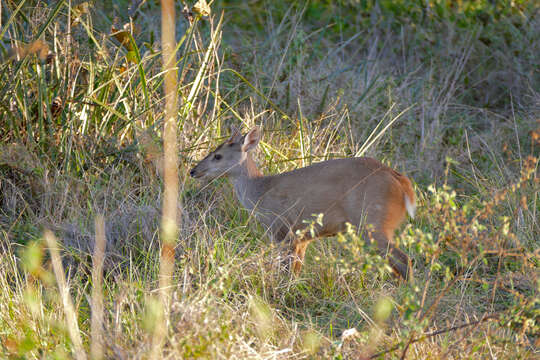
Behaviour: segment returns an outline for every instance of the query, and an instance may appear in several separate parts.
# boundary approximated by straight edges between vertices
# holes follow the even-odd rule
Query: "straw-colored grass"
[[[202,1],[176,7],[176,48],[163,46],[161,23],[161,4],[152,1],[54,2],[30,0],[0,2],[0,337],[0,358],[184,359],[361,359],[376,358],[437,359],[522,359],[538,357],[540,212],[538,169],[540,139],[539,12],[530,1],[315,1],[294,3],[283,1],[214,1],[207,9]],[[413,179],[419,205],[417,215],[397,233],[399,245],[414,261],[414,281],[402,284],[388,273],[386,262],[353,231],[311,244],[300,277],[291,277],[278,260],[280,249],[272,245],[253,215],[242,209],[226,179],[200,182],[189,177],[189,169],[227,136],[232,125],[246,129],[259,124],[265,133],[255,157],[265,174],[279,173],[329,158],[372,155]],[[164,64],[175,52],[174,72]],[[163,157],[164,148],[178,156]],[[172,117],[176,126],[164,126]]]

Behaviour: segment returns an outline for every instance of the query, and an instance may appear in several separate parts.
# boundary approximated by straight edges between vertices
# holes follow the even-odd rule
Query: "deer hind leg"
[[[379,231],[374,231],[376,232],[371,233],[371,237],[376,241],[377,247],[380,253],[388,258],[390,265],[396,274],[405,280],[407,280],[412,273],[411,269],[410,260],[408,256],[389,241],[389,238],[384,233]]]
[[[392,243],[392,239],[394,235],[394,231],[398,228],[405,218],[406,212],[402,189],[392,188],[384,206],[377,207],[373,207],[371,213],[368,210],[367,219],[367,224],[373,224],[372,231],[368,237],[376,241],[379,251],[388,258],[390,265],[398,276],[406,280],[412,275],[411,265],[409,257]]]

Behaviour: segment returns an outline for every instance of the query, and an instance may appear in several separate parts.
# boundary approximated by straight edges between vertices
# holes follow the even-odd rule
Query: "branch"
[[[487,315],[483,317],[483,318],[479,320],[466,323],[451,327],[424,334],[424,335],[410,341],[408,345],[418,342],[427,338],[433,337],[441,334],[461,329],[470,326],[476,325],[484,322],[490,320],[498,318],[500,314],[498,313]],[[382,355],[395,351],[400,348],[400,345],[396,345],[391,348],[375,354],[366,359],[374,359]]]

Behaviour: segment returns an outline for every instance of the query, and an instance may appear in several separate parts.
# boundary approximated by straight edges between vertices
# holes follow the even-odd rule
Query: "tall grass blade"
[[[305,161],[306,157],[305,144],[305,138],[304,131],[303,116],[299,97],[297,100],[298,104],[299,118],[299,140],[301,149],[301,156],[302,166],[305,167],[306,165]]]
[[[202,82],[204,75],[207,71],[211,54],[213,53],[216,46],[219,40],[217,38],[219,35],[220,30],[223,19],[223,13],[216,28],[212,35],[208,48],[205,54],[203,62],[200,66],[194,81],[192,85],[184,107],[183,116],[184,118],[187,114],[191,110],[193,101],[199,92],[200,91]]]
[[[266,96],[255,86],[242,75],[238,72],[236,70],[232,69],[228,68],[230,69],[223,69],[223,72],[228,71],[234,74],[235,75],[239,78],[262,98],[272,106],[275,110],[281,114],[284,119],[289,119],[289,116],[269,98]]]
[[[66,317],[66,323],[73,346],[74,357],[78,360],[86,360],[86,355],[84,351],[77,320],[77,316],[69,293],[69,288],[66,283],[64,271],[58,249],[57,239],[49,229],[44,232],[44,237],[50,252],[54,272],[57,282],[62,301],[64,313]]]
[[[91,300],[92,304],[91,325],[91,335],[90,358],[94,360],[99,360],[103,358],[103,343],[104,339],[103,326],[103,309],[104,311],[102,288],[102,275],[104,259],[104,254],[106,242],[105,227],[104,219],[102,215],[98,215],[95,220],[95,242],[93,258],[92,279],[92,291]]]
[[[363,156],[368,149],[395,123],[400,117],[415,105],[412,105],[405,109],[392,119],[382,130],[377,133],[376,132],[382,121],[378,124],[358,151],[356,152],[355,157],[359,157]]]
[[[3,27],[1,32],[0,30],[0,38],[3,38],[9,27],[14,20],[16,16],[19,12],[23,5],[25,4],[26,0],[22,0],[17,7],[13,12],[8,20],[4,26]]]

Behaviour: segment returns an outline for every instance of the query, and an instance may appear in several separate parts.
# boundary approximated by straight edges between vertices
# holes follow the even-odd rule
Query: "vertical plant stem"
[[[64,272],[57,245],[57,241],[55,236],[50,230],[46,230],[44,236],[51,255],[52,264],[61,297],[69,335],[73,345],[73,350],[75,359],[80,360],[86,360],[86,355],[84,351],[77,321],[77,317],[69,294],[69,290],[64,277]]]
[[[92,274],[92,294],[91,299],[92,303],[91,326],[91,336],[90,359],[99,360],[103,358],[103,305],[102,282],[102,275],[104,259],[105,244],[106,244],[104,219],[102,215],[98,215],[95,220],[95,239]]]
[[[300,140],[301,152],[302,167],[306,167],[306,161],[305,163],[306,158],[305,143],[304,131],[303,116],[301,107],[300,100],[301,99],[297,98],[298,107],[299,115],[298,113],[299,121],[299,136]]]
[[[177,96],[176,91],[177,87],[175,39],[175,6],[173,0],[161,0],[162,14],[162,55],[164,71],[165,114],[163,138],[164,142],[164,190],[161,229],[162,247],[160,261],[159,286],[159,293],[162,309],[157,313],[150,359],[160,359],[162,348],[167,331],[169,307],[168,305],[171,279],[173,271],[174,259],[174,251],[177,233],[178,186],[179,188],[177,169],[178,165],[177,146],[177,124],[176,120],[177,108]]]

